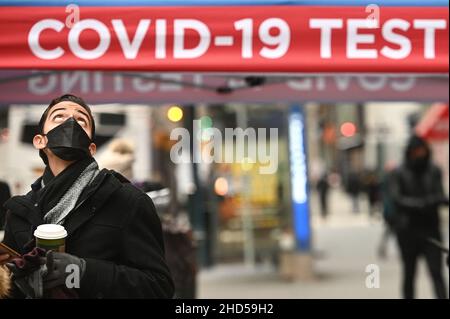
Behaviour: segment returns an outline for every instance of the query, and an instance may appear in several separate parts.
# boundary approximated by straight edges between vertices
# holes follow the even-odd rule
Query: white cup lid
[[[39,226],[38,226],[36,230],[34,232],[34,236],[40,239],[52,240],[57,239],[61,239],[67,237],[67,232],[63,226],[54,224],[44,224]]]

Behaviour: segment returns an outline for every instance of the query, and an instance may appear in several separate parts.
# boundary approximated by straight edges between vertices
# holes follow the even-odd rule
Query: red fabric
[[[437,141],[448,140],[449,136],[449,104],[438,103],[433,105],[424,116],[421,120],[416,127],[416,131],[418,135],[425,139],[432,141]]]
[[[102,56],[91,59],[80,58],[73,52],[81,52],[72,46],[78,43],[85,50],[91,50],[97,47],[100,41],[100,35],[92,29],[81,31],[78,42],[74,40],[68,43],[69,34],[75,34],[74,28],[65,27],[66,20],[71,21],[64,7],[2,7],[0,14],[0,68],[81,69],[114,70],[240,72],[387,72],[447,73],[449,69],[448,52],[448,7],[380,7],[379,27],[371,28],[363,26],[356,31],[358,36],[349,37],[349,19],[374,20],[374,15],[367,12],[365,7],[263,6],[218,7],[191,7],[182,9],[178,7],[80,7],[81,22],[91,19],[104,27],[101,37],[110,36],[110,41]],[[197,32],[186,29],[183,46],[188,49],[197,46],[204,37],[210,41],[205,52],[195,58],[180,58],[174,56],[174,24],[181,19],[192,19],[206,27],[208,33],[201,38]],[[46,24],[35,40],[44,50],[64,50],[60,57],[45,59],[33,53],[30,36],[32,28],[45,19],[52,19],[57,29],[50,29]],[[331,58],[321,57],[322,22],[315,27],[311,25],[311,19],[338,19],[343,26],[331,30]],[[271,43],[271,38],[281,32],[279,28],[262,29],[263,22],[269,27],[274,25],[274,19],[287,25],[290,31],[281,42],[289,45],[286,53],[276,57],[266,57],[263,52],[273,51],[278,45]],[[349,42],[365,35],[374,38],[365,43],[363,39],[355,46],[359,49],[372,49],[378,57],[372,58],[356,58],[349,56]],[[135,56],[124,57],[133,50],[124,48],[135,40],[137,27],[143,19],[148,19],[150,23],[144,31],[144,38]],[[410,43],[411,51],[405,56],[398,59],[385,56],[382,49],[399,51],[401,41]],[[156,57],[156,19],[166,24],[166,32],[162,33],[163,28],[159,27],[160,45],[166,56]],[[415,24],[439,22],[445,28],[426,31]],[[396,23],[393,19],[401,20],[406,29],[392,28],[386,32],[387,22]],[[119,29],[113,27],[112,19],[118,20],[127,34],[119,37]],[[217,36],[226,36],[232,45],[216,45]],[[253,56],[248,58],[243,57],[244,42],[248,43]],[[242,27],[242,19],[251,19],[251,28]],[[243,29],[251,30],[252,34],[243,41]],[[424,51],[433,51],[432,56],[426,57]],[[427,33],[432,35],[429,42],[424,40]],[[185,24],[192,28],[192,21]],[[266,34],[266,40],[262,39],[261,34]],[[389,31],[394,37],[388,36]]]

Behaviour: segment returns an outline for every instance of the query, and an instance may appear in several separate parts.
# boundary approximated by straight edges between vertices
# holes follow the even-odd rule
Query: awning
[[[433,141],[437,141],[448,140],[449,136],[449,104],[439,103],[432,106],[417,125],[416,128],[416,133],[420,136],[428,140]]]
[[[50,71],[2,70],[0,74],[0,104],[46,104],[56,96],[69,92],[82,96],[91,103],[138,103],[149,104],[172,103],[215,103],[238,102],[271,103],[293,102],[298,103],[311,101],[322,102],[408,101],[423,102],[449,102],[448,76],[378,75],[350,75],[340,74],[325,76],[321,75],[289,76],[274,75],[266,76],[222,75],[204,74],[130,72]]]
[[[449,14],[447,1],[364,1],[360,0],[296,1],[187,1],[148,1],[142,0],[98,1],[10,1],[0,0],[0,69],[84,70],[114,70],[164,72],[200,72],[294,74],[315,73],[448,73],[448,26]],[[79,8],[72,6],[66,8],[70,4],[78,4]]]

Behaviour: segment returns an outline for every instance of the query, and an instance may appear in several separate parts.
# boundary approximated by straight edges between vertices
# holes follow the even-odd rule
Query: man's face
[[[73,102],[69,101],[64,101],[54,105],[49,111],[43,129],[43,133],[46,134],[51,130],[64,122],[72,116],[92,140],[92,123],[90,118],[86,110],[81,106]]]
[[[70,101],[63,101],[56,104],[49,109],[43,128],[43,133],[46,134],[53,129],[63,123],[68,119],[72,117],[83,129],[92,140],[92,134],[93,124],[86,110],[78,104]],[[47,154],[52,151],[45,148],[48,141],[45,135],[37,134],[32,141],[36,149],[43,150]],[[91,155],[94,155],[96,151],[96,145],[92,142],[89,148]]]

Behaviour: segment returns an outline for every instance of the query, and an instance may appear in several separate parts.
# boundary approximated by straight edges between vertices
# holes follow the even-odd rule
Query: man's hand
[[[25,294],[26,298],[43,298],[43,293],[42,276],[46,273],[45,260],[45,251],[39,248],[34,248],[32,251],[22,256],[14,259],[5,265],[13,275],[12,279],[17,287]]]
[[[72,255],[66,253],[62,253],[58,252],[48,251],[46,255],[46,264],[48,271],[47,275],[43,279],[44,290],[52,289],[58,286],[65,285],[66,279],[71,272],[66,272],[68,265],[74,265],[79,267],[80,273],[80,280],[83,276],[85,271],[85,266],[86,262],[82,259]]]
[[[10,255],[8,254],[0,254],[0,265],[4,264],[10,257]]]

